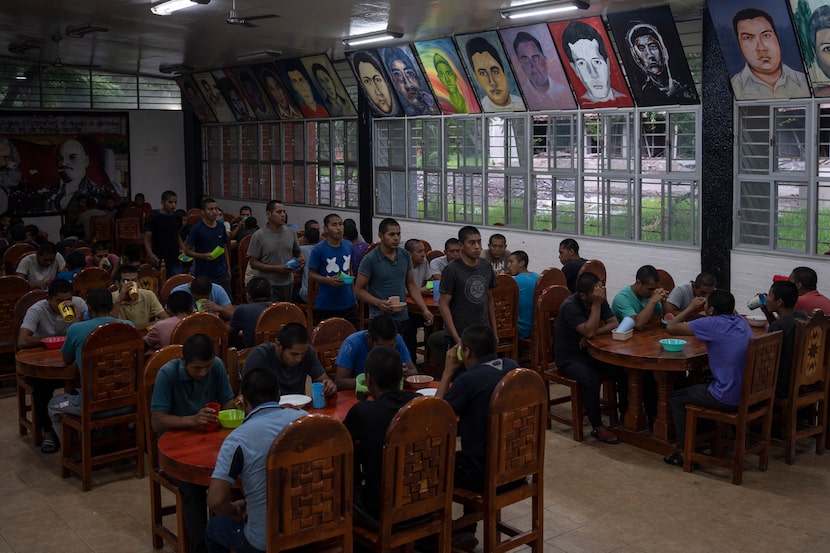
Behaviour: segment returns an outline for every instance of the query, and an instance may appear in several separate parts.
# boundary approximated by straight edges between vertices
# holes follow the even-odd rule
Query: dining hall
[[[438,0],[428,3],[311,0],[310,5],[250,0],[78,1],[46,9],[25,0],[7,0],[0,8],[0,318],[0,399],[6,511],[0,521],[0,553],[7,551],[469,551],[826,551],[830,530],[815,516],[830,507],[827,456],[830,299],[828,192],[830,64],[822,40],[830,35],[830,4],[825,0],[740,0],[582,1]]]

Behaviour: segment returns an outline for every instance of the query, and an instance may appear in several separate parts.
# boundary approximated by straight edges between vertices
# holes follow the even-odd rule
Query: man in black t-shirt
[[[169,277],[183,272],[182,265],[178,255],[183,251],[184,246],[179,232],[182,226],[182,218],[176,213],[177,197],[175,192],[167,190],[161,196],[162,208],[148,213],[145,223],[145,231],[144,244],[148,261],[157,267],[162,259],[165,263],[167,276]]]

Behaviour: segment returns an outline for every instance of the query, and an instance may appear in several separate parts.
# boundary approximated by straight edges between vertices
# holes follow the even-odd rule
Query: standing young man
[[[296,256],[298,265],[302,267],[304,261],[296,233],[293,229],[286,225],[287,215],[284,205],[278,200],[268,201],[266,208],[267,225],[253,234],[247,252],[250,267],[271,283],[275,301],[292,301],[294,280],[293,269],[286,264]]]
[[[149,263],[158,267],[162,259],[165,263],[168,277],[182,273],[182,264],[178,257],[184,249],[184,245],[180,236],[180,232],[182,225],[181,217],[176,213],[177,203],[177,196],[175,192],[168,190],[161,195],[162,208],[151,212],[147,215],[144,228],[144,245],[147,259]]]
[[[355,296],[351,285],[344,283],[339,276],[341,272],[351,276],[351,264],[353,249],[351,242],[343,240],[344,228],[342,220],[337,214],[329,214],[324,219],[325,239],[313,247],[308,262],[308,278],[318,283],[318,293],[315,301],[314,318],[315,325],[323,320],[333,317],[342,317],[359,329],[360,323]]]
[[[202,218],[193,227],[190,231],[184,245],[186,254],[194,259],[193,276],[206,276],[214,283],[224,288],[229,297],[233,295],[229,271],[229,255],[227,245],[228,241],[224,224],[219,222],[220,211],[217,202],[211,198],[205,198],[201,204]],[[217,247],[225,249],[223,253],[217,256],[213,253]]]

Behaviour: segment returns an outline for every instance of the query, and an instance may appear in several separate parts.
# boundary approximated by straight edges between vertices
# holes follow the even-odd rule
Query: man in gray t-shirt
[[[695,297],[707,297],[711,291],[716,288],[716,280],[714,276],[708,273],[700,273],[695,280],[678,286],[674,287],[667,298],[666,307],[666,313],[670,313],[676,315],[687,308]],[[690,320],[698,317],[689,317]]]
[[[296,233],[293,229],[285,225],[287,215],[284,207],[281,203],[272,200],[266,206],[267,225],[253,234],[247,251],[250,267],[270,282],[276,301],[291,301],[294,281],[293,269],[301,268],[304,264],[304,258],[302,254]],[[289,261],[297,257],[297,267],[288,266]]]

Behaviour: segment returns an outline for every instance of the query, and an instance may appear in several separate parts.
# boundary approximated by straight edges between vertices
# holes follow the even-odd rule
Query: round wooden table
[[[18,351],[15,356],[17,373],[23,376],[36,378],[60,380],[73,380],[78,376],[77,365],[65,365],[60,349],[53,349],[31,348]]]

